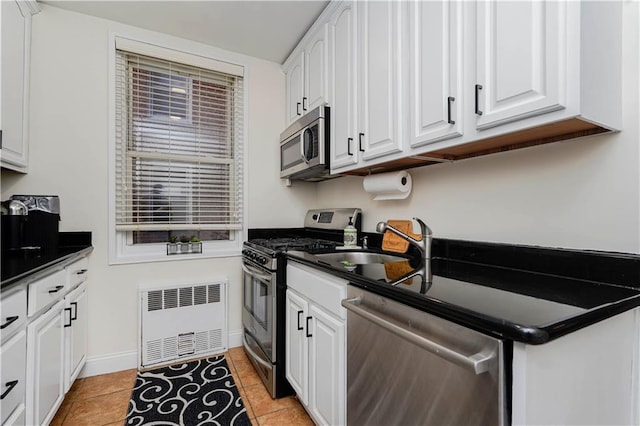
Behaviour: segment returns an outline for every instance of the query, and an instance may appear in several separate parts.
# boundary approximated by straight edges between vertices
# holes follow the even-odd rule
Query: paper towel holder
[[[412,182],[411,175],[407,172],[403,170],[399,171],[365,176],[363,180],[363,187],[365,191],[373,195],[373,200],[377,201],[386,200],[398,200],[405,199],[410,195],[412,187]]]

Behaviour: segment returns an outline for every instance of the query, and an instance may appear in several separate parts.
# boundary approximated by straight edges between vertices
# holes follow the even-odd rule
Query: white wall
[[[319,184],[317,206],[360,206],[363,210],[363,230],[373,232],[377,221],[420,217],[432,228],[435,237],[584,249],[640,253],[640,128],[638,46],[638,29],[639,15],[637,2],[624,2],[623,89],[623,131],[616,134],[585,138],[470,159],[450,164],[440,164],[411,170],[413,190],[409,198],[402,201],[374,201],[362,190],[362,177],[345,177]]]
[[[229,331],[241,331],[241,269],[239,257],[113,266],[108,266],[108,43],[110,30],[142,38],[149,32],[49,6],[42,5],[43,11],[33,18],[31,93],[31,150],[29,174],[21,175],[2,170],[2,199],[16,193],[58,194],[61,200],[62,220],[59,227],[63,231],[92,231],[94,250],[90,258],[89,317],[89,357],[136,351],[137,347],[137,288],[139,283],[196,282],[214,277],[227,276],[230,284],[229,295],[230,306]],[[284,129],[284,77],[279,64],[235,54],[187,41],[170,38],[176,45],[201,48],[215,56],[223,55],[247,65],[248,117],[248,149],[249,227],[279,226],[301,226],[306,209],[314,202],[316,186],[308,185],[286,188],[279,183],[278,135]]]

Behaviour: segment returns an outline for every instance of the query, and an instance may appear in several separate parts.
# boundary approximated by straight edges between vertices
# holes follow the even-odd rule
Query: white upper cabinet
[[[566,3],[554,1],[482,1],[477,3],[477,24],[476,81],[474,101],[478,128],[483,129],[559,109],[564,108],[566,100],[565,73],[567,52],[563,49],[566,45]]]
[[[331,108],[330,165],[332,171],[347,166],[357,164],[359,155],[358,148],[354,142],[354,137],[356,122],[356,8],[359,4],[355,2],[342,2],[332,15],[329,22],[329,32],[331,48],[330,62]]]
[[[328,60],[327,37],[327,24],[322,24],[307,35],[303,41],[302,47],[288,59],[285,65],[286,85],[286,110],[287,126],[310,110],[328,101]]]
[[[402,150],[403,142],[401,137],[403,113],[401,98],[404,66],[403,49],[401,34],[404,21],[405,2],[370,1],[358,3],[358,32],[358,76],[357,107],[358,111],[357,138],[357,149],[361,152],[364,160],[370,159]]]
[[[382,0],[378,1],[332,1],[313,28],[328,22],[329,92],[331,111],[331,173],[367,174],[456,160],[613,131],[621,129],[622,2],[604,2],[559,0],[401,1]],[[287,63],[290,68],[295,61],[295,53]]]
[[[29,103],[30,50],[31,28],[31,16],[40,10],[35,1],[19,1],[10,0],[0,2],[1,12],[1,77],[0,90],[2,137],[2,155],[1,166],[20,172],[26,172],[28,164],[28,131]]]
[[[304,62],[305,66],[304,71],[304,94],[302,98],[302,106],[303,112],[310,110],[328,101],[328,52],[327,25],[325,24],[318,29],[309,40],[304,51]]]
[[[404,68],[404,43],[403,32],[408,2],[393,2],[374,1],[370,2],[342,2],[333,15],[329,23],[331,44],[330,55],[331,60],[330,73],[332,105],[331,171],[343,172],[384,161],[385,156],[403,151],[403,132],[406,128],[402,120],[405,110],[403,100]]]
[[[303,80],[303,75],[304,71],[303,66],[303,55],[301,54],[295,57],[286,71],[286,109],[287,125],[294,121],[302,115]]]
[[[410,109],[410,142],[414,147],[462,135],[464,118],[463,109],[463,64],[462,60],[463,40],[462,4],[457,1],[430,1],[426,2],[411,2],[410,7],[409,35],[410,83],[412,90],[409,91]]]

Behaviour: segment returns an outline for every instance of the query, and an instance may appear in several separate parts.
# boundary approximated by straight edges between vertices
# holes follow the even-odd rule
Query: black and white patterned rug
[[[135,385],[129,402],[126,425],[201,425],[240,426],[251,425],[250,421],[224,356],[219,356],[142,372],[138,372]]]

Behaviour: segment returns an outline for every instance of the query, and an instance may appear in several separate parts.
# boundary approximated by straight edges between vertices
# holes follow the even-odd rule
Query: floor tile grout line
[[[245,405],[245,410],[247,409],[246,405],[248,405],[251,411],[249,411],[253,414],[253,418],[249,416],[249,412],[247,410],[247,414],[251,420],[251,418],[252,418],[256,419],[257,417],[255,414],[255,410],[254,410],[247,393],[246,391],[246,387],[243,382],[238,371],[236,364],[236,362],[231,355],[229,357],[234,368],[244,394],[247,397],[243,399],[241,395],[242,400]],[[238,386],[238,384],[235,385]],[[235,377],[234,380],[235,382]]]

